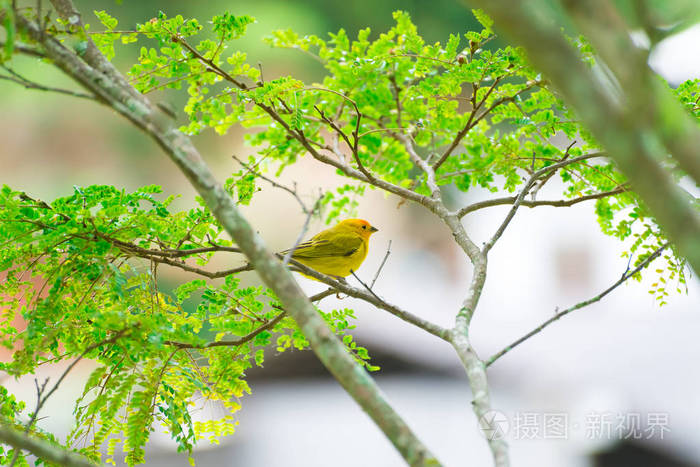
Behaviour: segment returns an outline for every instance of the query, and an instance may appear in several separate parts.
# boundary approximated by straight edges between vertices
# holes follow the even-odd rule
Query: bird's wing
[[[305,242],[298,245],[292,256],[294,258],[308,258],[337,257],[350,256],[359,249],[363,242],[362,238],[356,235],[344,235],[336,233],[332,239],[328,238],[324,238],[318,235]],[[285,250],[279,254],[285,255],[290,250]]]

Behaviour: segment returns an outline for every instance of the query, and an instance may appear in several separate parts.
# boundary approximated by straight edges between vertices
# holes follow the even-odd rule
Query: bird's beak
[[[370,232],[372,232],[373,233],[378,231],[378,229],[372,226],[370,226]]]

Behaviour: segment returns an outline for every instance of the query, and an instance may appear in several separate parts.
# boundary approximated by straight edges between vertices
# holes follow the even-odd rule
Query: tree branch
[[[358,146],[359,138],[359,121],[360,117],[359,110],[357,112],[357,120],[358,124],[353,133],[354,138],[352,143],[347,135],[338,125],[325,115],[325,114],[318,106],[314,105],[314,109],[318,112],[322,120],[328,124],[346,143],[349,147],[360,172],[372,183],[375,183],[379,180],[365,168],[359,156]],[[351,100],[351,101],[357,110],[357,106],[355,102]]]
[[[47,56],[41,51],[33,48],[20,42],[15,42],[13,45],[13,50],[22,54],[39,58],[44,58]],[[6,44],[4,41],[0,41],[0,47],[4,48]]]
[[[176,259],[182,257],[211,252],[226,252],[243,253],[240,248],[215,245],[209,247],[205,247],[189,249],[172,249],[166,248],[159,250],[147,249],[134,244],[118,240],[95,229],[93,232],[94,236],[102,239],[116,247],[123,253],[129,256],[133,256],[149,260],[158,264],[165,264],[212,279],[221,278],[233,274],[252,270],[255,268],[249,263],[245,264],[236,268],[212,272],[198,267],[189,265],[185,261]],[[91,236],[76,234],[72,235],[87,241],[92,241]]]
[[[223,252],[242,253],[241,248],[216,245],[209,247],[204,247],[188,249],[175,249],[165,248],[157,250],[143,248],[131,243],[121,241],[95,230],[95,234],[99,237],[119,248],[123,248],[131,253],[136,253],[140,256],[147,258],[154,257],[179,258],[198,254],[214,252]]]
[[[270,178],[263,175],[247,164],[234,155],[232,155],[232,158],[248,171],[257,177],[267,182],[272,186],[283,190],[287,192],[293,196],[300,206],[302,210],[305,214],[308,214],[308,209],[303,201],[300,197],[296,190],[296,183],[294,183],[294,189],[285,186],[278,183],[274,180]],[[255,166],[259,165],[257,162]]]
[[[411,138],[405,134],[394,132],[389,133],[397,140],[403,144],[412,161],[426,174],[426,183],[433,199],[437,202],[439,206],[442,206],[442,198],[440,188],[436,181],[434,169],[424,160],[417,154]]]
[[[556,171],[551,171],[537,183],[531,192],[531,198],[534,202],[538,193],[549,180],[555,175]],[[576,140],[572,140],[566,148],[565,152],[560,161],[564,161],[569,158],[571,149],[577,142]],[[518,106],[519,110],[523,110]]]
[[[605,148],[677,247],[695,271],[700,271],[700,215],[686,199],[670,174],[658,163],[668,157],[665,145],[685,168],[690,157],[697,162],[697,142],[688,146],[688,141],[697,141],[697,129],[675,99],[668,95],[668,91],[660,91],[661,83],[653,77],[643,79],[638,87],[630,86],[623,80],[619,95],[609,92],[611,85],[585,65],[578,54],[562,36],[558,25],[542,14],[542,9],[522,0],[476,0],[475,4],[480,6],[494,18],[495,24],[516,42],[524,46],[532,63],[546,75]],[[625,54],[619,63],[607,63],[612,67],[628,67],[636,72],[633,50],[624,46]],[[607,29],[599,31],[607,37],[626,33]],[[586,2],[588,12],[596,12]],[[675,137],[679,143],[671,142]],[[688,173],[696,173],[688,168]]]
[[[549,173],[567,165],[589,158],[589,154],[571,159],[567,159],[535,171],[526,182],[525,185],[512,203],[512,207],[499,227],[490,240],[485,243],[482,251],[486,254],[501,236],[513,218],[519,207],[524,202],[524,198],[540,177],[547,176]]]
[[[386,262],[391,252],[391,246],[392,242],[390,239],[387,248],[387,250],[380,265],[377,270],[373,279],[370,285],[370,289],[373,288]]]
[[[76,365],[90,352],[102,346],[115,342],[133,328],[126,328],[117,332],[110,338],[93,344],[89,346],[65,369],[51,389],[44,395],[45,388],[48,381],[48,377],[41,387],[37,386],[37,405],[24,429],[24,435],[27,437],[38,417],[39,412],[43,407],[46,402],[57,389],[65,378]],[[14,465],[19,455],[20,449],[16,449],[10,463],[10,467]]]
[[[449,339],[459,357],[466,372],[472,393],[472,407],[481,428],[486,436],[496,467],[505,467],[509,465],[508,445],[504,439],[497,439],[489,434],[495,433],[498,428],[493,417],[488,416],[491,409],[488,380],[485,367],[472,347],[469,338],[469,326],[483,290],[487,274],[487,254],[478,248],[470,238],[456,214],[452,213],[440,213],[440,217],[450,229],[456,241],[469,257],[474,269],[468,291],[460,309],[456,315],[455,326],[450,330]]]
[[[599,294],[593,297],[555,314],[553,317],[545,321],[540,325],[495,354],[486,361],[486,368],[492,364],[507,353],[533,336],[539,333],[545,328],[569,313],[599,301],[630,278],[645,268],[663,252],[670,244],[666,243],[656,250],[633,270],[624,272],[619,280]]]
[[[535,80],[526,82],[526,86],[510,96],[506,96],[496,100],[475,119],[472,126],[476,125],[476,124],[497,107],[505,103],[510,102],[514,102],[517,97],[526,92],[534,88],[534,87],[541,86],[547,82],[544,80]]]
[[[482,201],[466,206],[457,211],[456,215],[460,218],[471,212],[484,208],[498,205],[509,204],[513,204],[518,196],[513,196]],[[583,161],[587,159],[598,157],[602,157],[604,153],[596,152],[571,159],[561,160],[540,170],[543,173],[549,172],[548,176],[552,174],[557,170],[568,165]],[[521,205],[531,207],[535,207],[539,205],[536,201],[527,202],[522,200]],[[559,204],[549,204],[558,202],[541,201],[542,205],[550,205],[555,206]],[[582,199],[576,202],[586,201]],[[568,202],[572,200],[564,200]],[[566,204],[561,206],[567,206]]]
[[[10,76],[0,75],[0,79],[10,81],[18,84],[28,89],[32,89],[63,94],[75,97],[94,100],[96,98],[91,95],[70,90],[46,86],[35,83],[25,78],[9,68],[5,66],[0,66],[12,75]]]
[[[376,187],[405,199],[415,202],[432,210],[435,206],[434,201],[429,197],[417,193],[411,190],[395,185],[373,176],[368,177],[361,170],[357,170],[339,161],[337,161],[318,152],[309,142],[302,133],[302,136],[291,130],[283,119],[277,115],[273,110],[263,104],[259,104],[278,122],[296,139],[300,142],[309,153],[318,161],[337,168],[347,176],[370,184]]]
[[[86,38],[87,46],[82,56],[86,63],[118,85],[119,88],[129,94],[132,99],[139,99],[141,94],[130,86],[126,80],[108,59],[101,53],[92,40],[86,33]],[[80,12],[75,7],[72,0],[51,0],[52,4],[60,16],[70,24],[85,31]],[[44,35],[42,28],[39,34]],[[148,102],[144,99],[140,99],[143,102]]]
[[[160,258],[152,256],[142,256],[136,253],[135,255],[152,261],[161,264],[165,264],[176,267],[185,271],[197,274],[204,277],[211,279],[223,278],[224,277],[242,272],[255,270],[255,268],[252,264],[248,263],[236,268],[212,272],[204,269],[189,265],[183,261],[177,261],[166,258]]]
[[[501,80],[501,77],[497,77],[487,91],[484,97],[480,100],[478,104],[474,105],[476,97],[476,92],[478,88],[478,84],[474,83],[472,85],[472,102],[473,106],[471,110],[467,121],[464,127],[459,131],[450,145],[443,153],[433,166],[433,170],[437,171],[441,165],[445,162],[452,152],[459,144],[473,126],[474,117],[479,110]]]
[[[437,179],[442,180],[451,177],[475,172],[478,169],[466,169],[440,175]],[[562,160],[558,158],[536,157],[535,156],[535,160],[545,161],[550,162],[561,162]],[[605,152],[597,152],[586,155],[586,158],[608,157]],[[516,157],[511,160],[524,160],[522,159],[532,160],[532,158]],[[486,167],[487,170],[490,166],[490,165]],[[483,168],[478,170],[484,170]]]
[[[620,187],[613,190],[587,195],[571,199],[563,200],[545,200],[533,201],[523,200],[519,205],[531,208],[542,206],[567,207],[583,202],[591,200],[599,199],[623,193],[628,192],[629,188]],[[499,198],[478,202],[461,209],[458,213],[458,216],[462,217],[466,214],[474,211],[488,207],[513,204],[517,199],[516,195],[511,197]]]
[[[356,157],[359,165],[359,155],[358,151],[359,137],[359,131],[361,123],[362,115],[357,104],[354,100],[342,93],[331,89],[314,86],[305,88],[307,90],[314,90],[332,93],[341,97],[352,104],[355,110],[356,118],[355,126],[353,132],[353,140],[352,144],[345,138],[351,150]],[[340,134],[345,135],[338,127]]]
[[[524,198],[532,187],[537,179],[537,178],[534,174],[527,182],[512,204],[512,206],[505,218],[490,240],[485,243],[482,250],[486,255],[501,236],[513,218]]]
[[[197,345],[171,341],[165,342],[167,345],[171,345],[181,349],[206,349],[224,346],[240,346],[252,340],[261,333],[272,328],[284,318],[288,314],[283,310],[278,315],[264,324],[244,336],[237,339],[217,341],[210,342],[202,345]],[[327,290],[308,298],[310,302],[316,302],[326,297],[336,293],[335,289],[330,288]]]
[[[361,169],[357,170],[340,161],[337,161],[318,152],[311,141],[307,139],[303,132],[291,128],[275,109],[261,102],[255,102],[256,105],[282,126],[289,135],[296,140],[318,161],[333,166],[348,176],[367,183],[384,190],[432,209],[434,204],[430,198],[419,194],[412,191],[365,173]],[[245,84],[237,80],[208,60],[182,38],[173,34],[173,40],[183,45],[195,57],[207,65],[211,71],[217,73],[225,79],[243,90],[249,89]],[[323,91],[328,91],[347,99],[342,93],[322,88],[308,88]],[[360,131],[358,124],[355,131]],[[350,143],[351,147],[356,146]]]
[[[653,75],[647,63],[647,55],[634,44],[624,20],[609,1],[601,0],[570,1],[561,2],[580,30],[590,39],[596,50],[613,72],[630,100],[629,108],[645,115],[647,125],[652,128],[680,165],[694,180],[696,184],[700,184],[700,158],[697,153],[700,142],[700,131],[697,127],[697,122],[681,107],[666,85]]]
[[[372,293],[367,292],[361,289],[350,286],[347,282],[343,282],[318,272],[292,259],[290,262],[296,270],[314,278],[330,286],[336,291],[352,297],[360,299],[388,312],[399,318],[424,330],[446,341],[450,331],[415,315],[383,300]]]
[[[494,82],[480,102],[473,108],[466,124],[457,134],[452,142],[432,167],[436,172],[439,168],[447,159],[464,138],[471,129],[497,107],[507,102],[511,102],[519,95],[532,89],[537,86],[544,84],[544,80],[529,81],[524,88],[518,91],[511,96],[506,96],[495,101],[476,118],[476,114],[486,101],[502,77],[498,77]]]
[[[30,436],[12,428],[4,422],[0,422],[0,441],[13,447],[15,451],[24,450],[29,452],[38,458],[51,462],[51,463],[67,467],[95,467],[99,465],[92,462],[85,457],[49,442]]]
[[[488,381],[484,363],[479,358],[469,343],[466,335],[459,332],[455,329],[452,335],[452,343],[465,369],[473,397],[472,407],[480,427],[485,435],[494,460],[494,467],[509,467],[508,445],[502,437],[494,436],[495,433],[499,433],[500,429],[491,415],[492,410],[490,401]]]

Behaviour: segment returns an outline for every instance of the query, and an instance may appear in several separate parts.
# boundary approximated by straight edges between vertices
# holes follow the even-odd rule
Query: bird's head
[[[338,229],[340,229],[356,233],[364,238],[368,239],[374,232],[379,230],[368,223],[367,221],[360,219],[347,219],[340,222],[337,226]]]

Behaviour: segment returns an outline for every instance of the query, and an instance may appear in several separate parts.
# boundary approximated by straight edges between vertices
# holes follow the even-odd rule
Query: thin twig
[[[434,200],[441,201],[441,192],[439,186],[436,181],[434,168],[429,163],[421,158],[417,153],[414,146],[414,142],[411,137],[400,133],[391,132],[390,135],[403,144],[409,156],[416,166],[422,170],[426,175],[426,183],[431,193],[431,196]]]
[[[232,155],[232,158],[242,166],[250,173],[263,180],[267,182],[274,187],[281,189],[287,192],[293,196],[296,200],[305,214],[309,213],[308,209],[303,201],[299,196],[296,190],[296,187],[293,189],[286,186],[280,184],[274,180],[263,175],[252,167],[241,160],[235,155]]]
[[[194,72],[187,75],[179,77],[175,79],[168,81],[163,82],[153,87],[143,91],[143,94],[147,94],[160,89],[164,88],[168,86],[185,80],[198,74]]]
[[[389,80],[392,85],[395,104],[397,112],[396,120],[398,127],[403,127],[401,116],[402,112],[402,108],[400,98],[400,89],[397,83],[394,75],[390,75]]]
[[[137,81],[145,77],[158,72],[163,69],[171,67],[175,63],[181,63],[191,59],[191,57],[185,57],[177,60],[171,61],[165,64],[144,72],[136,76],[131,76],[128,80],[129,83],[133,85]]]
[[[441,165],[445,162],[452,152],[459,144],[469,131],[476,123],[474,119],[478,111],[486,101],[503,77],[497,77],[487,91],[483,98],[479,102],[479,103],[473,106],[466,124],[458,133],[448,148],[443,153],[433,166],[433,170],[437,171]],[[476,88],[473,88],[472,97],[472,103],[476,97]]]
[[[378,308],[385,310],[397,317],[426,331],[427,332],[447,341],[449,340],[449,330],[415,315],[383,300],[379,298],[374,294],[370,294],[360,289],[351,286],[345,282],[338,281],[334,279],[319,273],[299,263],[295,265],[304,273],[332,286],[336,290],[346,295],[363,300],[374,305]]]
[[[359,170],[371,183],[378,179],[366,169],[359,156],[358,145],[360,136],[359,133],[359,110],[358,113],[358,123],[353,133],[353,139],[352,143],[347,135],[334,121],[327,117],[325,113],[318,106],[314,105],[314,109],[318,112],[322,120],[328,124],[346,143],[349,147],[357,165]],[[356,106],[353,100],[350,101]]]
[[[596,193],[566,200],[545,200],[533,201],[523,200],[520,205],[524,207],[534,208],[539,206],[568,207],[583,202],[591,200],[599,199],[627,192],[631,190],[626,186],[607,191]],[[458,212],[458,216],[462,217],[467,214],[488,207],[513,204],[517,198],[516,196],[486,200],[474,203],[462,209]]]
[[[463,139],[469,131],[472,128],[497,107],[506,102],[512,101],[521,94],[530,90],[535,87],[544,83],[544,81],[534,81],[530,82],[522,89],[511,96],[504,97],[496,100],[477,117],[476,113],[483,105],[500,80],[506,76],[495,78],[494,82],[480,102],[474,105],[467,122],[463,128],[457,134],[452,142],[433,166],[435,172],[443,164]],[[474,89],[472,95],[474,99],[476,93],[476,89]]]
[[[208,349],[216,347],[231,346],[239,346],[244,344],[253,339],[262,332],[267,330],[273,327],[286,316],[286,312],[282,312],[264,324],[244,336],[237,339],[210,342],[202,345],[198,345],[169,341],[165,342],[166,345],[171,345],[180,349]]]
[[[107,241],[120,249],[124,249],[130,252],[135,252],[144,257],[157,256],[171,258],[179,258],[192,255],[213,252],[222,252],[241,253],[240,249],[236,247],[232,247],[217,245],[212,243],[213,246],[188,249],[174,249],[164,248],[159,250],[147,249],[131,243],[121,241],[104,234],[96,230],[96,236]]]
[[[346,163],[345,155],[340,149],[340,136],[337,132],[333,134],[333,140],[332,152],[335,153],[341,162]],[[334,121],[339,121],[345,108],[347,100],[342,100],[338,108],[334,117]],[[319,119],[320,122],[324,120]],[[358,138],[362,138],[359,135]]]
[[[262,63],[261,62],[257,62],[259,63],[257,64],[260,72],[260,83],[264,84],[265,82],[264,78],[263,71]]]
[[[428,321],[383,300],[361,289],[351,286],[346,282],[340,281],[332,277],[321,273],[293,259],[289,262],[300,272],[330,286],[336,291],[355,298],[360,299],[388,312],[399,318],[424,330],[444,340],[449,341],[449,330],[438,325]]]
[[[217,245],[210,241],[211,247],[205,247],[189,249],[170,249],[166,248],[159,250],[147,249],[134,244],[122,241],[109,236],[96,229],[92,232],[96,236],[107,241],[117,248],[123,253],[133,256],[150,260],[157,263],[165,264],[212,279],[224,277],[232,274],[253,270],[252,265],[248,264],[235,268],[213,272],[189,265],[183,261],[176,259],[186,256],[190,256],[197,254],[212,252],[228,252],[241,253],[240,249],[236,247],[230,247]],[[75,234],[71,237],[83,239],[89,242],[94,240],[91,236]],[[32,223],[42,225],[41,223],[32,222]]]
[[[172,40],[180,44],[184,47],[196,58],[207,66],[207,71],[213,72],[242,89],[247,91],[248,87],[245,83],[238,80],[222,69],[211,59],[205,57],[193,47],[179,34],[171,32]]]
[[[442,180],[447,178],[461,175],[465,174],[469,174],[478,171],[487,171],[496,163],[495,161],[485,167],[477,169],[468,169],[460,170],[453,172],[442,174],[438,178],[438,180]],[[544,157],[536,157],[536,160],[540,161],[551,162],[559,162],[563,159],[558,158]],[[607,157],[607,153],[603,152],[598,152],[587,155],[586,159],[587,158]],[[527,160],[531,160],[531,157],[523,158],[525,157],[509,157],[509,161]]]
[[[559,162],[543,168],[533,173],[530,178],[526,181],[525,185],[514,201],[511,209],[500,226],[488,242],[487,241],[482,250],[486,254],[492,248],[495,243],[501,236],[524,200],[524,198],[539,178],[547,174],[551,171],[557,170],[562,167],[579,161],[590,157],[590,155],[579,156],[579,157]]]
[[[24,435],[28,434],[36,421],[40,410],[41,410],[46,402],[58,388],[68,374],[88,353],[97,348],[114,342],[123,336],[128,331],[132,328],[126,328],[119,331],[109,339],[93,344],[88,347],[66,368],[49,392],[43,395],[48,381],[48,377],[44,382],[40,388],[35,379],[35,383],[37,390],[37,405],[24,430]],[[20,450],[16,449],[8,467],[13,467],[17,460]]]
[[[305,221],[299,234],[292,248],[289,249],[285,255],[282,262],[284,266],[287,266],[291,258],[306,234],[312,215],[317,211],[320,206],[320,203],[323,198],[323,194],[321,194],[312,207],[312,208],[307,214]]]
[[[485,366],[488,367],[504,355],[533,336],[539,333],[548,326],[571,312],[582,308],[586,306],[599,301],[623,283],[646,267],[662,253],[664,249],[668,247],[670,243],[665,243],[648,257],[634,269],[631,271],[627,270],[615,283],[596,296],[581,302],[556,314],[551,318],[545,321],[540,325],[495,354],[485,361]]]
[[[390,132],[395,131],[402,132],[406,132],[410,129],[401,127],[396,127],[398,128],[377,128],[370,130],[364,132],[359,135],[359,139],[369,134],[380,132]]]
[[[39,58],[46,58],[46,55],[41,51],[28,46],[20,42],[15,42],[13,46],[14,51],[22,54],[31,56]],[[0,41],[0,48],[4,48],[6,44],[4,41]]]
[[[309,153],[315,159],[320,162],[336,168],[349,177],[368,183],[381,189],[430,208],[434,207],[435,203],[431,198],[414,192],[413,191],[377,178],[365,171],[354,169],[341,160],[336,160],[316,150],[313,145],[317,144],[307,138],[304,134],[293,129],[273,108],[261,102],[256,102],[256,105],[264,111],[274,120],[282,126],[288,134],[299,142]],[[318,144],[319,148],[333,152],[333,148],[326,145],[322,145]]]
[[[485,243],[482,249],[485,255],[489,251],[501,236],[513,218],[524,198],[532,187],[537,179],[537,177],[534,173],[527,181],[525,185],[514,201],[511,208],[503,221],[490,240]]]
[[[10,76],[0,75],[0,79],[10,81],[19,84],[28,89],[33,89],[50,92],[53,92],[80,98],[95,100],[95,96],[84,93],[41,85],[33,82],[25,78],[6,66],[0,66],[9,73],[12,75]]]
[[[368,285],[359,278],[353,270],[350,270],[351,273],[356,280],[358,280],[362,286],[364,286],[367,291],[376,299],[383,302],[383,300],[376,295]]]
[[[168,341],[164,344],[174,346],[180,349],[207,349],[225,346],[233,347],[242,345],[250,341],[262,332],[272,328],[283,319],[288,314],[283,309],[282,312],[264,324],[244,336],[237,339],[229,340],[215,341],[200,345],[189,344],[180,342]],[[316,302],[337,292],[331,288],[329,289],[309,297],[309,301]]]
[[[556,172],[554,171],[545,176],[532,190],[531,193],[531,199],[534,201],[536,198],[537,194],[548,181],[553,177]],[[560,161],[564,161],[568,159],[571,149],[578,141],[574,140],[566,147],[565,152]],[[534,166],[533,169],[534,172]]]
[[[180,268],[185,271],[190,272],[212,279],[222,278],[234,274],[253,270],[254,268],[249,262],[239,267],[220,271],[212,272],[199,268],[191,266],[181,261],[177,261],[166,258],[162,258],[142,256],[143,258],[152,260],[157,263],[161,263]]]
[[[371,290],[374,286],[391,252],[390,248],[391,248],[392,241],[390,239],[389,241],[385,255],[379,267],[376,272],[374,277],[370,285]]]
[[[327,118],[317,106],[313,106],[321,115],[324,120],[341,136],[342,136],[350,148],[357,163],[358,167],[367,178],[371,180],[375,178],[364,167],[360,161],[358,148],[360,136],[359,133],[361,123],[362,115],[357,104],[353,99],[342,93],[331,89],[315,86],[304,88],[304,90],[314,90],[336,94],[352,104],[354,108],[356,116],[356,120],[352,135],[353,137],[353,142],[351,143],[345,133],[331,120]]]
[[[560,168],[589,159],[606,156],[606,152],[597,152],[579,156],[574,158],[565,160],[559,160],[553,164],[542,168],[530,177],[536,179],[550,171],[558,170]],[[500,198],[496,200],[488,200],[476,203],[462,208],[457,212],[457,216],[460,218],[470,212],[493,205],[506,204],[511,204],[518,198],[517,197]],[[513,201],[504,202],[504,200],[508,200],[513,198]]]

